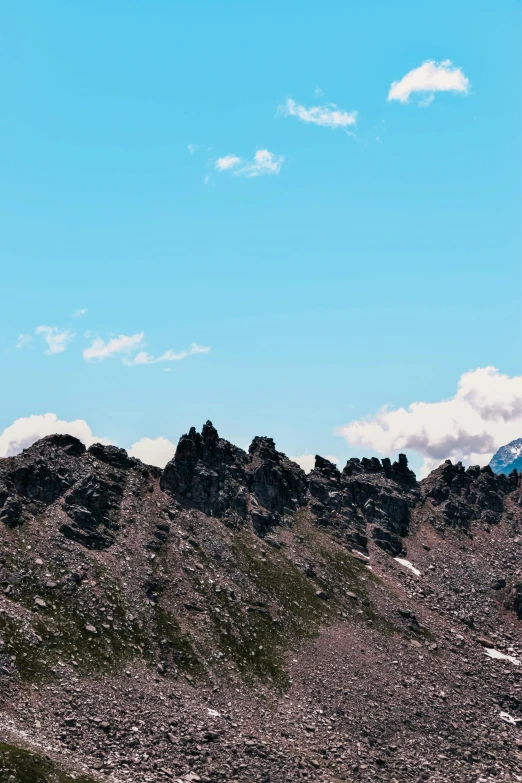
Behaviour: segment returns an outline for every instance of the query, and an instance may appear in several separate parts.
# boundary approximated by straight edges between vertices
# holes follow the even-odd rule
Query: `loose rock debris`
[[[271,438],[255,438],[247,453],[226,442],[208,422],[201,432],[189,431],[165,471],[144,465],[118,448],[96,444],[89,449],[70,436],[49,436],[15,457],[0,460],[0,771],[10,783],[27,783],[38,768],[43,783],[152,783],[189,780],[205,783],[421,783],[511,783],[522,779],[522,635],[522,571],[517,540],[522,540],[522,491],[520,475],[496,476],[489,470],[446,463],[418,483],[405,460],[350,460],[342,471],[321,457],[308,475],[277,450]]]

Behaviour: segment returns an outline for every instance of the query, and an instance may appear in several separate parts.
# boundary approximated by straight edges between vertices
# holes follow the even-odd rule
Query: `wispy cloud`
[[[255,177],[268,174],[279,174],[284,160],[284,156],[275,154],[266,149],[261,149],[256,151],[252,161],[246,161],[235,155],[228,155],[217,159],[215,163],[215,167],[219,172],[230,170],[233,175],[238,176]]]
[[[334,104],[330,104],[321,106],[314,106],[307,108],[299,104],[289,97],[283,105],[279,107],[279,111],[286,116],[292,116],[297,118],[304,122],[334,129],[339,128],[345,128],[355,124],[357,119],[357,111],[346,111],[339,108]]]
[[[73,316],[73,318],[77,318],[82,317],[86,315],[88,311],[87,308],[81,308],[83,309],[78,309],[74,311]]]
[[[120,335],[105,341],[100,338],[95,338],[92,342],[90,346],[83,351],[83,357],[87,360],[102,360],[120,354],[130,354],[143,344],[144,338],[144,331],[130,336],[124,335]]]
[[[279,174],[282,165],[284,161],[284,156],[277,155],[265,149],[257,150],[252,162],[246,164],[234,173],[239,175],[243,175],[253,177],[265,174]]]
[[[20,349],[31,343],[33,339],[31,334],[26,334],[20,333],[17,339],[16,346],[17,349]]]
[[[66,348],[67,344],[74,338],[75,334],[67,330],[60,331],[57,326],[49,326],[41,325],[36,328],[35,333],[38,335],[42,335],[47,345],[46,354],[51,355],[63,352]]]
[[[144,351],[139,352],[131,359],[124,359],[124,363],[130,366],[154,364],[161,362],[169,362],[182,360],[193,354],[207,353],[211,351],[211,346],[200,346],[196,343],[192,343],[189,348],[183,351],[175,352],[171,349],[168,350],[163,354],[156,358],[150,354]]]
[[[192,155],[197,151],[198,147],[198,145],[194,144],[189,144],[187,147],[188,150],[191,155]]]
[[[141,332],[133,335],[119,335],[106,340],[98,337],[92,340],[91,345],[83,351],[84,360],[102,360],[112,357],[120,357],[123,363],[128,366],[147,365],[163,362],[170,362],[179,361],[193,354],[207,353],[212,349],[208,346],[201,346],[193,342],[188,349],[177,352],[171,349],[156,357],[144,350],[145,346],[145,333]]]
[[[439,63],[432,60],[427,60],[420,66],[410,71],[401,79],[392,83],[388,96],[388,101],[397,100],[402,103],[408,103],[410,96],[414,93],[420,93],[424,95],[419,104],[424,107],[428,106],[434,99],[434,92],[454,92],[467,94],[470,87],[470,82],[461,69],[453,65],[452,60],[445,60]]]
[[[241,158],[235,155],[227,155],[217,159],[215,163],[215,168],[219,171],[224,171],[232,168],[242,163]]]

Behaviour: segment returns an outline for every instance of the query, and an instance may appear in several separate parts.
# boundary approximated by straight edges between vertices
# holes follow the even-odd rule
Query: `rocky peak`
[[[37,453],[47,457],[51,456],[59,449],[72,456],[80,456],[85,452],[86,447],[80,440],[73,436],[66,434],[54,434],[45,437],[34,443],[29,449],[25,449],[23,453]]]
[[[180,438],[174,457],[166,466],[161,477],[161,489],[174,497],[184,504],[198,509],[212,516],[224,517],[232,524],[246,517],[247,507],[245,492],[247,483],[246,468],[248,456],[245,452],[219,436],[211,422],[207,421],[199,434],[193,426],[187,434]]]
[[[266,437],[255,437],[249,448],[250,462],[248,466],[248,487],[252,497],[252,503],[255,509],[255,523],[262,528],[267,528],[284,520],[285,516],[293,514],[305,503],[307,484],[305,473],[297,464],[291,461],[282,453],[277,451],[273,439]]]
[[[339,483],[341,479],[341,473],[335,464],[329,460],[318,455],[315,455],[315,467],[311,472],[314,476],[326,478],[334,482]]]
[[[284,515],[296,511],[304,502],[306,491],[306,478],[304,472],[284,455],[276,450],[273,439],[266,437],[255,437],[247,453],[220,437],[210,421],[203,426],[201,435],[193,428],[180,439],[175,455],[165,468],[161,480],[161,488],[183,503],[223,519],[228,524],[236,525],[250,519],[259,533],[264,533],[269,527],[280,522]]]
[[[370,540],[393,555],[404,553],[410,528],[412,509],[424,505],[433,524],[441,529],[448,526],[469,530],[473,520],[489,525],[496,523],[503,509],[505,496],[517,488],[517,474],[497,475],[490,468],[468,467],[446,461],[419,485],[403,453],[392,463],[388,458],[351,458],[341,472],[331,461],[317,455],[314,468],[307,477],[299,466],[277,450],[273,438],[256,436],[246,452],[221,437],[211,422],[207,421],[199,433],[194,427],[181,437],[175,455],[163,471],[143,465],[122,449],[98,443],[86,450],[80,441],[68,435],[54,435],[43,439],[16,457],[0,460],[0,520],[12,527],[22,524],[31,514],[40,513],[57,501],[64,516],[60,529],[62,534],[91,548],[108,548],[115,542],[120,528],[121,506],[127,485],[135,487],[160,477],[159,488],[181,508],[194,509],[221,520],[229,527],[249,526],[261,537],[276,526],[294,526],[296,512],[305,512],[314,524],[327,528],[348,546],[367,551]]]
[[[387,477],[397,482],[413,486],[417,484],[415,473],[409,469],[406,454],[399,454],[398,461],[393,462],[388,458],[379,459],[375,457],[358,459],[359,458],[350,458],[347,463],[343,471],[343,476],[348,477],[357,474],[377,474],[382,473]]]
[[[407,456],[402,453],[398,455],[398,460],[389,466],[390,459],[383,459],[383,466],[387,475],[395,481],[401,483],[408,484],[413,486],[417,484],[415,473],[409,469]]]
[[[105,445],[97,443],[90,446],[88,453],[97,459],[113,467],[121,469],[128,469],[137,465],[139,461],[128,456],[126,450],[112,445]]]
[[[267,459],[277,461],[278,459],[278,453],[275,448],[275,443],[272,438],[264,436],[255,436],[250,445],[248,451],[251,457],[258,457],[261,459]]]
[[[506,494],[513,491],[517,486],[517,474],[515,473],[508,477],[502,474],[495,475],[489,466],[471,466],[465,469],[461,462],[453,463],[447,460],[421,482],[422,497],[430,502],[438,512],[439,524],[461,527],[469,531],[471,520],[480,520],[487,524],[496,524],[499,520],[503,507],[503,499]]]

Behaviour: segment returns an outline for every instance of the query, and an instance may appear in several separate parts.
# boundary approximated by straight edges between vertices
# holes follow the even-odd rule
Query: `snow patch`
[[[521,663],[518,659],[513,656],[505,654],[493,648],[483,648],[486,655],[493,659],[504,660],[508,661],[512,663],[517,666],[521,665]]]
[[[514,718],[508,713],[504,712],[500,712],[499,716],[501,720],[512,725],[516,725],[521,722],[522,722],[522,719],[518,718]]]
[[[397,562],[406,568],[412,571],[415,575],[420,576],[421,574],[420,570],[415,567],[411,562],[406,559],[400,557],[396,557],[395,560]]]
[[[515,458],[521,455],[522,455],[522,442],[521,444],[520,441],[518,446],[514,446],[512,447],[512,451],[513,455]]]

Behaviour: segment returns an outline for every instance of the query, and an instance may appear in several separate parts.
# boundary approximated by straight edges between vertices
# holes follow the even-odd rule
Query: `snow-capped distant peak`
[[[496,473],[503,473],[507,475],[515,469],[522,472],[522,438],[519,438],[500,448],[493,457],[489,463],[492,470]]]

